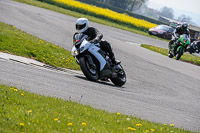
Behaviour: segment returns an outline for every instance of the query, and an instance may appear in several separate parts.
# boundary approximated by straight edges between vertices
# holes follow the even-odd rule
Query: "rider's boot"
[[[115,65],[117,65],[121,63],[121,61],[115,59],[115,57],[114,55],[111,59],[112,63]]]
[[[172,58],[173,57],[172,50],[172,45],[169,41],[168,47],[169,49],[168,57]]]

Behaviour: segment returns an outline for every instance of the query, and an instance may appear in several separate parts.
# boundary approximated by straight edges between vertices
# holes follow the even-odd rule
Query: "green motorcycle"
[[[190,39],[188,35],[186,34],[182,34],[184,35],[181,35],[177,41],[173,43],[175,44],[172,45],[172,49],[173,50],[169,51],[168,57],[170,58],[173,58],[175,56],[177,61],[178,60],[179,60],[186,50],[188,45],[190,44]]]

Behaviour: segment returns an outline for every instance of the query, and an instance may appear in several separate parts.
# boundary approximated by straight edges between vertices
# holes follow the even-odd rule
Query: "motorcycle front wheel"
[[[124,70],[121,65],[120,66],[122,69],[117,73],[117,77],[115,78],[110,78],[110,79],[115,85],[119,86],[123,86],[126,82],[126,75]]]
[[[93,66],[96,66],[95,64],[92,66],[90,65],[88,60],[86,59],[88,58],[82,57],[79,59],[79,62],[81,69],[83,73],[86,77],[87,79],[93,81],[97,81],[99,78],[99,72],[97,68],[97,66],[96,68]]]
[[[176,55],[176,60],[179,60],[180,58],[183,54],[183,47],[181,47]]]

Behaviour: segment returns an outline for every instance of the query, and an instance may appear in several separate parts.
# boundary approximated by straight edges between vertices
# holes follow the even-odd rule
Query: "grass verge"
[[[113,27],[124,30],[138,34],[143,35],[154,38],[159,39],[164,41],[168,41],[169,40],[165,40],[161,38],[155,37],[157,36],[152,36],[150,35],[146,32],[135,29],[134,28],[129,26],[130,25],[123,25],[113,21],[112,22],[106,19],[96,17],[89,15],[88,15],[81,13],[66,9],[53,5],[43,2],[42,2],[35,0],[14,0],[16,1],[28,4],[39,7],[43,8],[57,12],[68,15],[79,18],[81,17],[88,18],[88,20],[105,25]]]
[[[5,24],[0,22],[0,51],[3,52],[10,53],[15,55],[22,56],[34,59],[39,61],[56,67],[60,67],[78,70],[80,70],[80,69],[76,62],[74,58],[72,57],[70,52],[61,47],[40,39],[15,28],[14,26]]]
[[[181,59],[179,60],[186,62],[187,62],[200,66],[200,57],[196,56],[186,53],[184,53],[181,57]],[[156,52],[166,56],[168,56],[168,51],[169,53],[168,49],[165,49],[150,45],[143,44],[140,46]]]
[[[0,132],[7,132],[11,133],[22,132],[75,132],[96,133],[115,132],[113,133],[121,132],[131,132],[135,131],[139,133],[149,133],[147,132],[166,133],[172,132],[181,133],[191,133],[191,131],[187,131],[182,129],[175,128],[173,124],[163,124],[155,123],[139,119],[131,116],[123,115],[119,113],[109,113],[105,111],[92,108],[93,107],[83,105],[70,101],[71,100],[66,101],[58,98],[46,97],[37,94],[33,94],[16,88],[3,85],[0,84],[0,98],[1,102],[0,111],[0,119],[1,117],[0,126]]]

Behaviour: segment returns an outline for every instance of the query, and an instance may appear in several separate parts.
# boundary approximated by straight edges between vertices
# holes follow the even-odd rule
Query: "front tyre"
[[[124,70],[121,65],[120,66],[122,69],[118,72],[117,73],[117,77],[115,78],[110,78],[113,83],[117,86],[123,86],[126,82],[126,75]]]
[[[93,66],[96,66],[95,64],[91,66],[89,63],[90,62],[86,59],[88,58],[82,57],[79,59],[79,62],[81,69],[83,73],[86,77],[87,79],[93,81],[97,81],[99,78],[99,72],[97,68],[97,66],[96,68]]]
[[[176,60],[179,60],[180,58],[183,54],[183,47],[181,47],[176,55]]]

